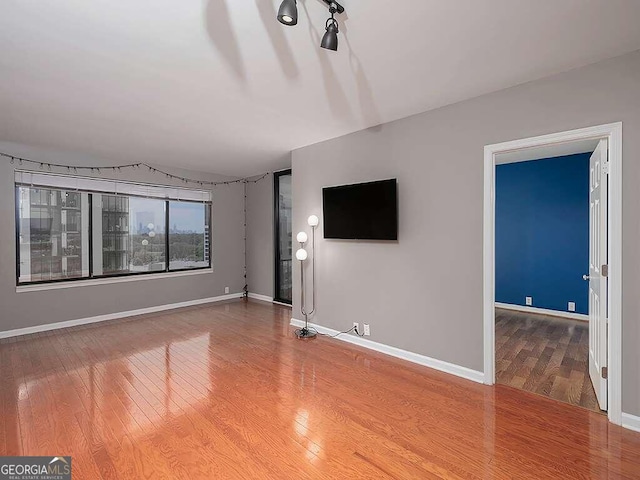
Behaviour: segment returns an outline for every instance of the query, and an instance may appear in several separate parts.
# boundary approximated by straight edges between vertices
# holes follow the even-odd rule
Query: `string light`
[[[117,173],[122,173],[122,169],[128,169],[137,170],[146,167],[152,174],[159,173],[165,175],[167,178],[181,181],[187,184],[196,184],[202,186],[230,185],[240,183],[256,183],[268,176],[268,173],[252,177],[248,177],[230,181],[209,181],[195,180],[180,176],[177,176],[153,167],[145,163],[136,163],[113,166],[73,166],[62,164],[41,162],[11,155],[0,152],[0,156],[7,159],[13,164],[17,159],[20,166],[24,163],[38,166],[40,170],[44,170],[45,165],[50,172],[53,168],[66,169],[68,173],[72,168],[74,173],[78,173],[79,170],[84,171],[97,172],[102,175],[102,170]]]

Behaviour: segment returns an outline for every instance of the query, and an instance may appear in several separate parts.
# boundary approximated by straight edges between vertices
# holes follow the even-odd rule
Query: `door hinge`
[[[608,264],[607,266],[606,264],[601,266],[601,276],[604,277],[608,277]]]
[[[608,162],[606,162],[602,164],[602,170],[603,174],[604,174],[608,175],[610,172],[610,163]]]
[[[601,375],[603,379],[607,379],[608,377],[608,368],[606,367],[602,367]]]

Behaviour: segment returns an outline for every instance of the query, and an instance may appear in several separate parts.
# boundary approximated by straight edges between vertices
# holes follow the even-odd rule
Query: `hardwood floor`
[[[503,386],[488,387],[325,337],[307,341],[296,340],[289,325],[290,309],[255,301],[234,301],[38,335],[0,345],[0,455],[73,455],[74,479],[414,479],[640,478],[640,435],[610,424],[602,415]]]
[[[496,382],[525,390],[597,412],[601,413],[589,375],[588,353],[589,343],[588,323],[570,319],[512,311],[496,308]]]

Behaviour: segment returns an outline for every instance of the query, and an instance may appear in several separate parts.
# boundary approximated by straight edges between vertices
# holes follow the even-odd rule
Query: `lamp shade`
[[[321,47],[328,50],[337,51],[338,49],[338,28],[336,23],[333,21],[327,24],[326,31],[321,42]]]
[[[288,26],[292,26],[297,24],[298,18],[298,12],[297,7],[296,0],[283,0],[280,6],[277,17],[278,21],[283,24]]]
[[[310,215],[312,216],[309,216],[307,221],[309,226],[314,227],[318,226],[319,222],[319,218],[315,215]]]
[[[307,251],[305,249],[301,248],[296,251],[296,257],[299,261],[303,261],[307,259],[308,255]]]
[[[308,239],[308,237],[306,233],[302,231],[298,233],[296,238],[299,243],[305,243]]]

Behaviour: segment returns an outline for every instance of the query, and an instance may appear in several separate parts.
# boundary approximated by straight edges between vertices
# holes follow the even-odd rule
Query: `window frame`
[[[166,217],[165,238],[166,260],[166,273],[181,272],[185,272],[197,270],[212,269],[212,243],[211,239],[212,221],[212,202],[201,202],[189,200],[176,200],[166,199],[165,215]],[[177,269],[171,269],[170,264],[171,261],[169,257],[170,247],[170,234],[169,230],[170,222],[170,203],[172,202],[193,203],[205,205],[205,220],[208,216],[209,223],[205,223],[205,227],[208,227],[209,231],[208,260],[208,266],[204,267],[185,268]]]
[[[105,275],[94,275],[93,254],[93,198],[93,194],[108,195],[115,195],[111,192],[82,189],[77,189],[78,192],[88,194],[89,212],[88,240],[89,244],[89,276],[85,277],[20,282],[20,227],[19,192],[20,187],[37,188],[61,191],[69,190],[59,187],[40,185],[27,185],[14,182],[15,213],[16,273],[16,288],[28,287],[42,285],[69,284],[77,282],[97,282],[121,278],[126,278],[156,276],[161,275],[163,279],[173,273],[180,274],[187,272],[201,272],[207,270],[212,271],[212,243],[211,239],[212,221],[212,201],[185,200],[168,198],[153,197],[126,193],[119,196],[154,199],[164,202],[165,206],[165,268],[159,271],[137,272],[128,272]],[[169,202],[197,203],[205,205],[205,219],[208,212],[209,243],[208,248],[208,266],[190,268],[170,269],[169,234]]]

